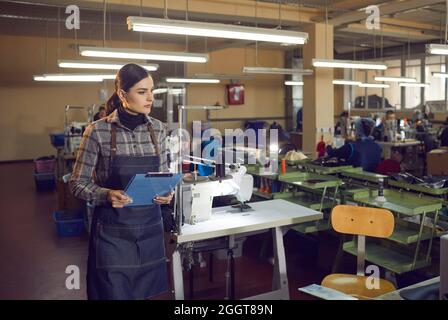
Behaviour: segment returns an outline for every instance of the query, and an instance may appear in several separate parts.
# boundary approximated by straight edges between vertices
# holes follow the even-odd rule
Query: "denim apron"
[[[168,290],[166,257],[165,253],[163,224],[160,205],[153,204],[148,206],[114,208],[110,204],[102,206],[96,206],[92,223],[89,250],[87,278],[87,291],[88,299],[117,299],[121,300],[136,299],[145,299],[162,293]],[[159,171],[160,153],[152,125],[147,124],[152,142],[155,146],[156,156],[143,156],[139,157],[116,155],[116,125],[112,123],[111,138],[111,150],[110,173],[106,188],[117,190],[123,190],[133,175]]]

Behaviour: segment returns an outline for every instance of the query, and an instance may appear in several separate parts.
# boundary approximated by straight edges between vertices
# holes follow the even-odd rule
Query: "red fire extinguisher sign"
[[[245,90],[244,85],[238,84],[228,84],[227,87],[227,92],[228,104],[231,105],[240,105],[244,104],[244,92]]]

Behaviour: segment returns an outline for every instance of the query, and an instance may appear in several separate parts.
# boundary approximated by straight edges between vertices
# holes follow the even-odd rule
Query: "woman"
[[[372,139],[371,134],[375,124],[373,120],[368,118],[361,118],[356,121],[355,124],[356,141],[352,142],[346,142],[345,145],[338,149],[334,149],[330,146],[327,147],[327,153],[329,157],[335,157],[346,160],[347,164],[352,165],[355,167],[362,167],[364,171],[374,172],[381,159],[382,148]]]
[[[87,279],[87,291],[89,299],[145,299],[167,291],[167,279],[163,229],[160,205],[171,203],[173,194],[156,197],[152,206],[126,207],[132,200],[122,191],[134,174],[150,172],[167,171],[165,140],[167,131],[161,122],[149,116],[153,101],[153,80],[146,70],[135,64],[127,64],[120,69],[115,80],[115,92],[107,102],[108,116],[90,125],[85,131],[71,178],[70,185],[73,195],[95,204],[90,237]]]

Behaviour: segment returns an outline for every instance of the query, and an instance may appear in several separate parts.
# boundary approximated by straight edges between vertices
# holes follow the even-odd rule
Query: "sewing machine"
[[[232,165],[227,169],[225,177],[194,177],[190,180],[184,181],[182,186],[183,212],[185,219],[188,223],[193,224],[211,219],[213,198],[219,196],[234,195],[240,203],[238,206],[240,212],[251,208],[244,203],[251,199],[253,188],[253,176],[246,174],[247,170],[245,166]]]
[[[87,122],[71,122],[66,126],[65,131],[65,150],[66,154],[69,154],[76,155],[77,150],[79,149],[82,138],[82,136],[88,124]]]

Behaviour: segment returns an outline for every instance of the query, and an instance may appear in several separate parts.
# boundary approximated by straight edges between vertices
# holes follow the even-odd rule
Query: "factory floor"
[[[33,163],[24,162],[0,165],[0,189],[2,200],[0,204],[0,251],[2,255],[0,266],[0,299],[86,299],[85,282],[88,238],[86,234],[79,237],[59,238],[51,215],[57,208],[57,192],[37,192],[34,185],[33,174]],[[284,238],[290,294],[291,299],[314,299],[308,295],[298,292],[297,288],[314,283],[320,283],[323,277],[330,272],[338,242],[337,237],[326,235],[318,241],[311,237],[303,237],[291,230]],[[269,233],[249,236],[244,243],[241,257],[235,258],[235,295],[237,299],[270,291],[273,267],[271,263],[272,249],[272,240]],[[208,265],[202,268],[197,265],[194,270],[194,299],[222,299],[225,295],[225,282],[226,260],[220,260],[215,253],[213,268],[213,281],[209,282],[209,272]],[[80,268],[81,281],[79,290],[67,290],[65,284],[68,276],[65,272],[68,265],[76,265]],[[345,257],[341,271],[352,272],[352,268],[345,265],[355,266],[355,260]],[[184,272],[186,298],[189,298],[189,274]],[[206,252],[203,257],[208,262],[209,256]]]

